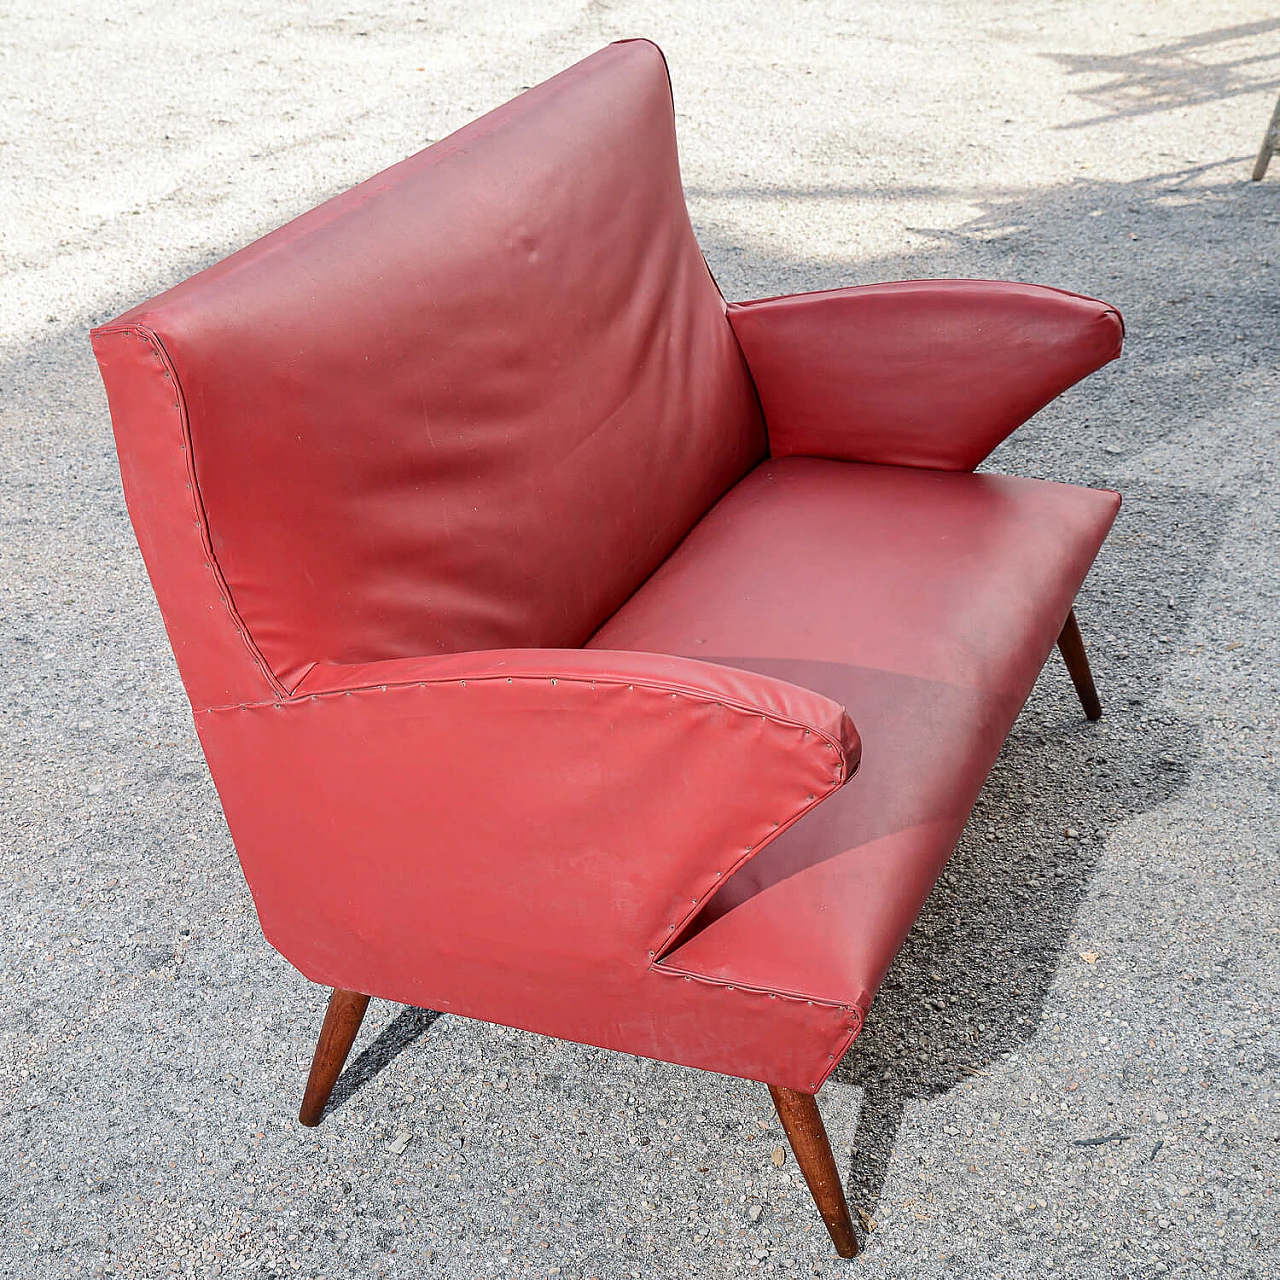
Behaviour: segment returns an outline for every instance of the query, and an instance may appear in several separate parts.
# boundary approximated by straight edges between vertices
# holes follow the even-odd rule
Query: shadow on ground
[[[393,1062],[398,1055],[425,1035],[434,1021],[442,1015],[434,1011],[406,1006],[380,1033],[375,1040],[360,1052],[346,1067],[335,1086],[325,1109],[327,1114],[340,1107]]]
[[[1248,187],[1243,159],[1123,183],[1082,180],[1035,192],[966,191],[975,215],[952,229],[912,228],[932,245],[899,256],[820,268],[770,256],[725,234],[713,192],[699,192],[716,232],[701,237],[728,297],[758,296],[897,278],[959,276],[1030,280],[1101,296],[1121,306],[1129,328],[1125,357],[1045,410],[996,453],[991,469],[1122,489],[1126,506],[1081,598],[1079,614],[1105,709],[1105,733],[1084,721],[1059,657],[1052,657],[984,789],[964,837],[877,997],[864,1031],[832,1080],[864,1091],[856,1134],[831,1133],[833,1147],[853,1150],[847,1177],[851,1202],[872,1211],[879,1200],[907,1103],[945,1093],[1035,1036],[1079,910],[1113,827],[1164,804],[1183,789],[1200,753],[1198,730],[1155,705],[1235,504],[1235,494],[1205,487],[1201,474],[1231,474],[1220,458],[1189,464],[1167,484],[1156,466],[1142,465],[1143,481],[1129,479],[1129,460],[1148,451],[1171,451],[1192,419],[1221,416],[1227,423],[1254,370],[1275,361],[1280,302],[1267,277],[1280,207]],[[865,201],[893,200],[893,190],[725,191],[725,204],[847,199],[851,219]],[[1238,235],[1240,201],[1250,202],[1245,236]]]
[[[1108,77],[1103,83],[1078,87],[1074,93],[1099,112],[1095,116],[1056,127],[1060,129],[1079,129],[1131,117],[1188,107],[1272,88],[1280,77],[1280,46],[1259,51],[1260,38],[1280,32],[1280,19],[1268,19],[1205,31],[1177,40],[1155,44],[1124,54],[1045,54],[1073,77]]]
[[[879,993],[865,1029],[833,1078],[864,1090],[847,1182],[852,1202],[871,1209],[878,1203],[907,1102],[943,1094],[1029,1041],[1040,1029],[1049,992],[1112,826],[1167,802],[1184,786],[1198,750],[1197,735],[1172,716],[1148,723],[1132,741],[1102,736],[1081,717],[1059,658],[1053,657],[1041,677],[1041,687],[1008,741],[959,845]],[[1102,695],[1110,715],[1132,720],[1159,686],[1160,670],[1153,668],[1135,696],[1118,697],[1101,677]]]

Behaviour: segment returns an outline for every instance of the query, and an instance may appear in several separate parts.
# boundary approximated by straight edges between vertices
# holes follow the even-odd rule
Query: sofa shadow
[[[441,1015],[437,1012],[406,1005],[397,1016],[347,1066],[336,1083],[325,1110],[326,1115],[341,1107],[385,1069],[405,1050],[418,1041]]]
[[[925,239],[892,256],[821,266],[774,256],[730,228],[753,224],[752,203],[767,204],[783,217],[788,203],[832,199],[847,219],[894,194],[848,189],[726,188],[721,218],[715,193],[699,191],[700,238],[727,297],[751,297],[895,279],[957,276],[1035,281],[1101,297],[1120,306],[1129,328],[1125,356],[1038,414],[985,463],[986,469],[1120,489],[1126,501],[1076,607],[1105,713],[1100,727],[1085,722],[1059,655],[1051,655],[984,788],[962,839],[878,993],[864,1029],[827,1087],[857,1087],[863,1095],[855,1133],[830,1132],[834,1150],[849,1153],[845,1176],[850,1203],[872,1213],[880,1201],[907,1105],[934,1098],[987,1071],[1043,1030],[1047,1001],[1113,828],[1166,804],[1185,789],[1202,749],[1199,727],[1170,712],[1163,692],[1177,680],[1171,670],[1237,502],[1228,457],[1178,455],[1195,419],[1229,422],[1254,370],[1274,362],[1280,304],[1253,263],[1269,253],[1275,225],[1231,160],[1122,182],[1077,179],[1037,191],[961,192],[976,212],[959,226],[912,229]],[[1165,462],[1132,464],[1140,456],[1173,458],[1173,475]]]
[[[907,1103],[936,1097],[977,1076],[1036,1036],[1045,1023],[1045,1007],[1075,922],[1113,825],[1167,802],[1185,786],[1197,748],[1193,727],[1168,717],[1132,744],[1101,736],[1068,702],[1071,692],[1058,659],[1052,657],[1040,679],[1054,690],[1039,693],[1023,714],[985,788],[962,839],[879,992],[864,1029],[832,1079],[863,1092],[847,1180],[852,1202],[871,1211],[879,1201]],[[1125,713],[1133,715],[1133,705],[1120,698]]]

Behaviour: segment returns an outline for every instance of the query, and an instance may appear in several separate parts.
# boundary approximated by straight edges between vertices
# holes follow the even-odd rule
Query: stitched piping
[[[741,714],[760,717],[786,727],[806,730],[818,736],[832,750],[841,766],[840,783],[856,774],[857,766],[845,776],[844,753],[838,741],[828,732],[811,724],[779,715],[726,695],[719,695],[672,681],[627,679],[623,677],[566,675],[496,674],[480,674],[370,683],[336,690],[322,690],[289,697],[289,701],[298,702],[347,696],[355,692],[386,692],[391,689],[456,684],[463,687],[468,682],[549,682],[553,684],[560,682],[593,686],[603,684],[633,688],[638,684],[643,691],[685,696],[694,700],[724,706]],[[201,710],[207,712],[242,710],[275,706],[275,702],[225,704]]]
[[[818,1073],[818,1079],[810,1082],[810,1087],[815,1093],[822,1087],[841,1061],[862,1029],[862,1021],[860,1017],[858,1021],[854,1026],[836,1045],[835,1049],[828,1056],[828,1061],[824,1069]]]
[[[700,975],[667,969],[658,971],[686,981],[698,982],[708,986],[717,986],[725,990],[738,990],[752,994],[841,1012],[852,1019],[852,1023],[836,1041],[831,1051],[827,1053],[827,1061],[822,1070],[816,1073],[818,1078],[809,1082],[809,1087],[815,1092],[823,1085],[839,1064],[865,1026],[865,1015],[860,1001],[848,1003],[812,998],[789,992],[742,983],[730,983]]]
[[[859,1005],[854,1005],[853,1012],[857,1015],[855,1023],[837,1045],[833,1053],[829,1055],[829,1061],[825,1070],[820,1073],[819,1078],[814,1084],[815,1091],[822,1086],[834,1071],[865,1026],[865,1015]]]
[[[841,1011],[855,1018],[855,1027],[860,1028],[865,1019],[857,1002],[839,1001],[827,998],[820,998],[776,987],[768,987],[745,982],[727,980],[655,963],[650,970],[666,975],[731,990],[738,990],[758,995]]]
[[[103,334],[132,334],[152,347],[173,384],[183,442],[184,461],[202,546],[217,589],[229,616],[250,656],[272,689],[282,696],[287,696],[287,691],[268,664],[234,605],[232,597],[214,551],[209,533],[208,520],[196,476],[188,413],[183,390],[174,365],[158,336],[150,330],[140,325],[103,328]]]
[[[747,848],[720,874],[711,889],[693,902],[682,917],[668,927],[668,938],[656,948],[649,968],[683,976],[699,976],[662,965],[665,956],[675,949],[685,928],[706,906],[734,874],[778,837],[838,789],[847,779],[841,776],[835,784],[809,798],[808,802],[783,823],[779,825],[758,844]],[[738,986],[723,980],[708,978],[704,980],[723,986]]]

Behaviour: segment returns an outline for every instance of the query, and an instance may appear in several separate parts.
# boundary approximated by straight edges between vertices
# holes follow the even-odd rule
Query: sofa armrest
[[[428,1003],[449,994],[459,1011],[483,1014],[492,970],[588,985],[612,969],[649,967],[680,935],[680,930],[742,863],[845,782],[859,762],[858,736],[843,709],[822,696],[765,676],[685,659],[631,652],[513,650],[313,668],[290,699],[197,712],[196,721],[266,935],[307,976],[322,983]]]
[[[862,462],[960,471],[973,469],[1011,432],[1074,383],[1119,355],[1123,334],[1121,315],[1106,303],[1047,287],[991,281],[943,280],[871,285],[729,305],[728,314],[756,385],[765,416],[772,456],[803,455]]]
[[[392,685],[437,684],[472,681],[548,681],[548,690],[562,681],[638,686],[690,699],[721,703],[780,722],[801,726],[827,740],[843,755],[850,777],[859,763],[860,741],[851,721],[842,706],[816,692],[758,673],[677,656],[628,650],[584,649],[519,649],[462,653],[355,664],[318,663],[311,667],[294,692],[296,698]]]

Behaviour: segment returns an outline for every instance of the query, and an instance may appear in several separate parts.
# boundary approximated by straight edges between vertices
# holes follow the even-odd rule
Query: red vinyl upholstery
[[[728,316],[749,363],[767,419],[771,456],[803,455],[905,466],[971,471],[1020,424],[1085,375],[1118,356],[1124,332],[1119,312],[1103,303],[1055,289],[1008,282],[924,280],[873,285],[731,305]]]
[[[642,40],[615,45],[95,332],[128,505],[239,854],[268,939],[315,981],[812,1092],[837,1063],[950,849],[1116,512],[1114,494],[970,472],[1016,424],[1119,349],[1119,318],[1105,305],[1050,290],[975,282],[890,285],[726,307],[699,254],[681,195],[669,85],[660,53]]]
[[[654,961],[715,890],[779,832],[839,788],[858,765],[858,737],[842,708],[826,698],[767,676],[659,655],[576,650],[512,650],[313,669],[292,699],[198,712],[196,721],[268,939],[314,981],[697,1066],[724,1069],[729,1054],[741,1074],[784,1072],[808,1085],[814,1053],[826,1055],[849,1028],[849,1013],[828,1007],[783,1045],[760,1045],[758,1024],[744,1041],[717,1029],[722,1017],[750,1028],[758,996],[717,984],[684,982],[655,970]]]
[[[665,965],[705,977],[857,1005],[864,1013],[961,832],[983,782],[1047,655],[1120,504],[1116,494],[1024,479],[792,458],[765,462],[718,504],[662,568],[591,642],[593,646],[683,654],[784,679],[824,693],[847,709],[861,737],[863,764],[856,778],[745,866],[703,911]]]
[[[123,333],[150,335],[180,388],[195,472],[219,571],[261,658],[283,687],[292,688],[316,659],[343,663],[508,646],[576,646],[629,597],[703,514],[766,450],[755,392],[689,223],[680,181],[669,84],[661,54],[648,42],[626,42],[604,51],[120,318],[97,340],[113,363],[152,355]]]

